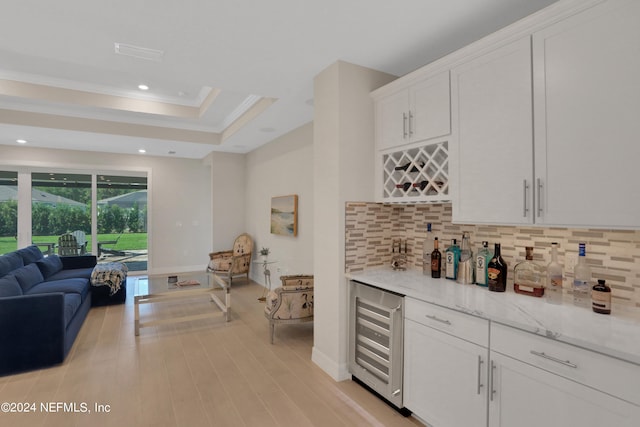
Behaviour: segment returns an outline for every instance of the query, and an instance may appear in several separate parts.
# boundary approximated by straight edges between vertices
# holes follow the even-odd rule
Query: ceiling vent
[[[164,54],[164,51],[147,48],[121,43],[116,42],[114,45],[115,53],[122,55],[129,56],[141,59],[154,61],[161,62]]]

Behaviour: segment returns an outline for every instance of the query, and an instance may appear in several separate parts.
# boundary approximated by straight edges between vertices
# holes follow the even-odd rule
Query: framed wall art
[[[270,225],[271,233],[273,234],[289,236],[297,236],[297,213],[298,195],[289,195],[285,196],[272,197],[271,204],[271,221]]]

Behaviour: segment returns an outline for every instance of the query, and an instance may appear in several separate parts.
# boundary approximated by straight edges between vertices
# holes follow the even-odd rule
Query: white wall
[[[374,200],[374,116],[373,103],[369,94],[373,90],[393,80],[394,76],[343,62],[336,62],[320,73],[314,80],[314,141],[313,160],[315,225],[314,230],[315,297],[314,304],[314,346],[311,359],[336,380],[348,379],[347,357],[348,353],[347,284],[344,276],[345,270],[345,202],[357,200]]]
[[[212,216],[211,220],[212,226],[212,252],[230,250],[236,237],[245,232],[245,218],[244,213],[246,209],[245,197],[246,183],[246,155],[240,154],[213,152],[208,157],[211,167],[212,196],[211,201]]]
[[[309,123],[298,128],[247,154],[246,159],[246,201],[245,218],[246,230],[254,239],[255,251],[267,246],[271,251],[269,258],[279,262],[270,268],[273,289],[280,285],[279,276],[287,274],[314,274],[313,257],[314,225],[314,191],[312,167],[314,162],[313,153],[313,124]],[[270,234],[270,206],[272,197],[289,195],[298,194],[298,236],[294,237]],[[264,279],[261,266],[253,266],[251,274],[252,279],[264,285]]]
[[[208,261],[208,253],[211,249],[211,168],[201,160],[155,157],[140,155],[122,155],[77,151],[41,149],[26,147],[0,146],[0,168],[17,169],[27,167],[54,168],[62,168],[89,173],[104,173],[124,171],[148,172],[149,182],[149,267],[151,273],[162,273],[198,270],[204,268]]]

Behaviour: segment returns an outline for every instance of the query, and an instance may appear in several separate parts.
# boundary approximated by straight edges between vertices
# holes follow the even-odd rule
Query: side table
[[[277,263],[279,261],[272,261],[265,259],[261,260],[255,260],[251,262],[262,265],[265,281],[265,285],[267,285],[269,291],[271,290],[270,271],[268,268],[269,265]],[[262,302],[266,301],[266,287],[262,296],[257,299]]]

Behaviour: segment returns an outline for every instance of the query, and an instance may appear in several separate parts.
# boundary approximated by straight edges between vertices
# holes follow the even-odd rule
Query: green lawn
[[[125,250],[134,250],[147,249],[147,233],[123,233],[122,235],[115,233],[117,234],[98,234],[98,241],[109,241],[118,239],[118,235],[120,237],[116,245],[105,245],[108,249]],[[13,237],[0,237],[0,254],[4,254],[13,251],[17,249],[17,240]],[[57,242],[59,236],[33,236],[33,243],[50,243]],[[91,250],[92,245],[90,236],[87,236],[89,242],[88,243],[87,247]],[[45,250],[45,248],[41,246],[41,250]]]

